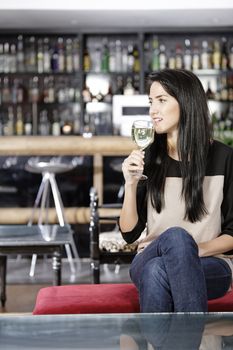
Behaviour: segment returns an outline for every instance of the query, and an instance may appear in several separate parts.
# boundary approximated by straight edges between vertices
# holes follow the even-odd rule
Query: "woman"
[[[217,141],[212,140],[207,101],[201,82],[194,74],[188,71],[167,69],[150,74],[149,79],[149,92],[150,114],[154,126],[155,134],[154,142],[144,152],[136,149],[124,160],[122,168],[125,180],[125,195],[119,223],[123,237],[129,244],[138,239],[147,225],[147,234],[145,238],[139,239],[138,252],[133,261],[130,270],[130,275],[139,292],[141,312],[207,312],[207,300],[223,296],[231,288],[232,275],[231,250],[233,250],[233,149]],[[140,176],[135,174],[135,170],[144,171],[149,179],[145,181],[139,181]]]

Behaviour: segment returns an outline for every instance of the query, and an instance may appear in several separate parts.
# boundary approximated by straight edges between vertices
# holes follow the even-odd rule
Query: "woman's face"
[[[150,104],[150,116],[153,122],[154,128],[157,134],[161,134],[166,133],[171,137],[176,136],[177,138],[178,127],[180,116],[180,110],[179,105],[176,99],[167,93],[159,82],[153,82],[150,88],[149,100]]]

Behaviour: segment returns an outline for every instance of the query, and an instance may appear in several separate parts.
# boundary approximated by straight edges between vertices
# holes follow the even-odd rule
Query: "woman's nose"
[[[156,105],[154,104],[152,104],[150,108],[150,114],[158,114],[159,112],[159,111]]]

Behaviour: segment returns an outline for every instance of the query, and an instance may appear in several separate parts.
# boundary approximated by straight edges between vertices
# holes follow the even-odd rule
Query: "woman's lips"
[[[158,117],[157,118],[153,118],[154,123],[156,124],[160,123],[163,119]]]

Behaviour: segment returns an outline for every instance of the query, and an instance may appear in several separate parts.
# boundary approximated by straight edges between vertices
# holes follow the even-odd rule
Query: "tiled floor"
[[[50,259],[38,259],[36,266],[35,276],[33,278],[29,276],[30,263],[30,259],[23,259],[9,259],[7,266],[7,301],[4,309],[0,307],[0,312],[17,313],[32,312],[34,306],[37,293],[39,289],[52,284],[53,273]],[[63,259],[62,270],[62,284],[77,284],[92,283],[91,277],[90,262],[88,259],[81,259],[77,269],[76,275],[71,277],[69,265],[66,259]],[[129,266],[127,265],[120,266],[119,273],[114,265],[105,265],[101,267],[101,283],[125,283],[131,281],[128,274]]]

